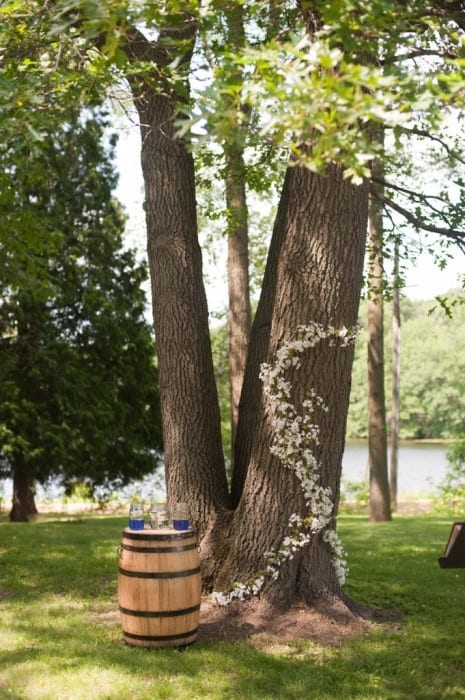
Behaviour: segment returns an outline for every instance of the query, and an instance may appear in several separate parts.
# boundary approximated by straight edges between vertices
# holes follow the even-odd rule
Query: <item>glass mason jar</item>
[[[183,503],[177,503],[174,507],[172,513],[173,528],[177,530],[188,530],[190,527],[190,512],[187,504]]]
[[[150,527],[154,529],[164,529],[169,528],[169,515],[166,504],[151,504],[150,509]]]
[[[142,504],[138,503],[131,503],[129,511],[129,528],[133,530],[144,530],[144,509]]]

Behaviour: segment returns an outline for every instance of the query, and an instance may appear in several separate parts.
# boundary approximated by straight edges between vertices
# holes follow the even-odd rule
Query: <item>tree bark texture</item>
[[[294,512],[303,512],[303,501],[296,477],[271,455],[272,427],[265,413],[259,372],[261,363],[270,360],[284,341],[292,338],[299,325],[315,321],[324,325],[351,326],[357,321],[366,237],[368,194],[367,184],[356,187],[343,178],[342,170],[335,166],[329,166],[324,177],[298,166],[288,168],[274,228],[261,296],[252,328],[244,383],[241,397],[236,456],[238,468],[233,487],[234,498],[240,500],[228,533],[229,546],[215,583],[217,589],[255,573],[264,563],[259,559],[263,553],[278,545],[286,531],[289,516]],[[306,352],[302,366],[292,378],[297,406],[311,387],[325,400],[330,410],[316,417],[321,429],[318,457],[322,463],[320,484],[331,487],[337,511],[353,355],[353,348],[331,348],[324,342]],[[328,548],[318,536],[288,564],[284,566],[277,581],[268,587],[266,594],[271,601],[287,604],[297,597],[311,603],[325,591],[339,591]]]
[[[196,526],[203,530],[210,513],[227,508],[228,494],[221,438],[219,406],[210,345],[207,303],[203,281],[201,252],[197,236],[194,163],[185,141],[177,137],[174,123],[177,116],[176,98],[163,89],[161,70],[155,70],[152,77],[159,82],[155,87],[134,77],[132,84],[134,99],[140,118],[142,146],[141,161],[145,187],[148,260],[151,280],[153,314],[159,372],[159,386],[162,414],[166,483],[169,502],[188,502]],[[137,52],[150,54],[152,44],[137,33]]]
[[[388,475],[386,418],[384,376],[383,279],[383,240],[381,207],[375,199],[371,197],[369,217],[368,312],[368,449],[370,506],[370,520],[376,522],[391,520],[391,508]]]

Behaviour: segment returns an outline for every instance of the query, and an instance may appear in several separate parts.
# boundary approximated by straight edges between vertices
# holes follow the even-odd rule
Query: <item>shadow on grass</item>
[[[118,546],[126,519],[118,518],[98,518],[73,517],[54,520],[49,518],[28,523],[0,523],[0,598],[2,589],[20,597],[37,596],[53,593],[65,593],[91,599],[113,588],[118,564]]]

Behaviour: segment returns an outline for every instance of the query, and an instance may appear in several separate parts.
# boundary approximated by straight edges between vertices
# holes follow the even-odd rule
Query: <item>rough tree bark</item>
[[[170,502],[189,502],[195,522],[202,530],[212,512],[226,508],[229,503],[221,439],[219,406],[210,345],[207,304],[202,275],[202,261],[197,232],[194,163],[185,141],[176,136],[175,120],[178,115],[177,96],[172,93],[167,80],[164,84],[163,71],[173,56],[162,46],[165,33],[161,32],[159,45],[149,41],[134,28],[127,34],[127,54],[133,59],[154,62],[153,74],[144,80],[129,74],[135,104],[139,114],[142,144],[141,161],[145,186],[147,237],[147,246],[152,292],[152,303],[158,362],[167,492]],[[182,32],[173,30],[172,39],[194,40],[195,25],[186,21],[187,28]],[[190,61],[188,52],[184,61]]]
[[[261,362],[270,359],[284,340],[290,338],[299,324],[315,321],[324,325],[349,326],[357,321],[366,236],[368,189],[366,184],[356,187],[343,178],[341,169],[330,165],[325,176],[317,175],[302,167],[288,168],[273,234],[261,297],[252,328],[248,358],[240,406],[236,459],[237,470],[233,490],[241,498],[224,540],[217,529],[216,536],[218,547],[213,554],[218,565],[215,586],[220,590],[234,580],[243,580],[258,570],[260,555],[278,544],[286,530],[290,513],[302,511],[302,501],[295,475],[283,468],[270,453],[271,427],[265,415],[259,369]],[[331,488],[337,509],[353,353],[351,348],[330,348],[324,343],[307,353],[305,363],[294,378],[299,402],[303,390],[313,387],[329,406],[329,412],[321,416],[321,437],[319,457],[322,462],[321,484]],[[334,575],[328,549],[317,536],[290,564],[284,567],[277,582],[267,588],[267,598],[273,602],[288,604],[297,598],[310,602],[328,592],[337,592],[339,587]]]

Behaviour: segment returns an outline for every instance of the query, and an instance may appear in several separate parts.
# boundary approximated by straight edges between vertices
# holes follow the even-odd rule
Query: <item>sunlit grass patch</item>
[[[104,669],[97,663],[80,664],[78,668],[67,659],[61,661],[57,658],[33,660],[18,665],[10,675],[7,683],[4,683],[3,688],[21,688],[22,696],[32,700],[54,700],[58,697],[76,700],[89,700],[89,698],[118,698],[130,696],[134,680],[131,674],[123,672],[115,673],[115,669]]]

